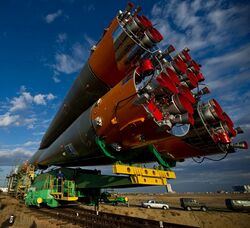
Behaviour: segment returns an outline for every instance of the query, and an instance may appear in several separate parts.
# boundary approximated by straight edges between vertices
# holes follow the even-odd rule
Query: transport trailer
[[[18,198],[24,200],[27,206],[35,206],[39,207],[45,205],[52,208],[67,204],[70,204],[80,202],[97,206],[102,198],[107,202],[114,204],[120,203],[124,203],[128,204],[128,199],[124,197],[115,198],[111,199],[108,197],[103,198],[103,194],[101,194],[101,189],[120,188],[124,188],[144,186],[167,186],[167,179],[175,179],[175,173],[170,170],[163,170],[130,166],[119,164],[113,164],[113,172],[116,174],[123,174],[121,175],[102,175],[100,170],[90,170],[79,168],[56,168],[47,172],[46,171],[30,175],[31,168],[27,166],[25,171],[18,175],[14,174],[9,176],[8,179],[9,193],[11,193]],[[24,179],[30,181],[23,182]],[[21,182],[21,186],[17,184]]]

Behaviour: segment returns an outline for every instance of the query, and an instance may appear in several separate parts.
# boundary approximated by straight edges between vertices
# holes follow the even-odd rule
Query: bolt
[[[95,120],[96,125],[99,127],[101,127],[103,123],[102,122],[102,118],[100,117],[96,117]]]

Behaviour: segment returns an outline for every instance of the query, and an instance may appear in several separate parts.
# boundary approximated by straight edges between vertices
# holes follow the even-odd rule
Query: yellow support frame
[[[171,171],[167,171],[149,168],[144,168],[140,167],[123,165],[119,164],[114,164],[112,168],[113,168],[113,173],[118,174],[122,174],[129,175],[133,184],[152,185],[167,185],[167,179],[174,179],[177,177],[176,176],[175,172]]]
[[[53,195],[51,196],[55,196],[53,197],[57,200],[70,201],[74,201],[78,200],[78,197],[73,196],[75,197],[69,196],[63,196],[63,193],[59,192],[54,192],[49,194]]]

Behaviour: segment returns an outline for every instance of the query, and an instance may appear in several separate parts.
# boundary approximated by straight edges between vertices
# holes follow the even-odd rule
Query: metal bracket
[[[101,151],[105,154],[104,155],[112,159],[117,160],[117,159],[119,160],[118,158],[114,156],[106,149],[106,145],[103,140],[102,140],[98,137],[96,137],[95,142],[96,140],[96,144],[100,147]]]
[[[170,168],[175,166],[174,162],[173,164],[168,163],[170,162],[165,161],[165,160],[153,145],[152,144],[148,146],[148,147],[150,151],[155,157],[160,165],[161,165],[165,168],[170,169]]]
[[[96,142],[96,143],[104,154],[106,156],[111,159],[115,160],[116,161],[128,161],[129,157],[119,156],[115,156],[109,152],[109,151],[106,146],[105,142],[98,137],[97,136],[95,140]],[[149,151],[153,154],[159,164],[165,168],[170,169],[175,166],[175,162],[167,162],[156,149],[153,145],[149,145],[148,147]]]

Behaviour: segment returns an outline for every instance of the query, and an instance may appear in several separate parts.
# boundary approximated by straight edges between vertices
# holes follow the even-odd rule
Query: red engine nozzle
[[[199,91],[196,95],[201,96],[207,94],[211,93],[210,92],[209,88],[207,87],[205,87],[200,90]]]
[[[163,37],[159,31],[155,28],[152,27],[148,29],[147,34],[151,40],[152,41],[155,43],[156,43],[160,42],[163,38]]]
[[[135,33],[139,32],[137,31],[142,31],[142,32],[148,28],[152,27],[153,26],[150,20],[145,16],[136,15],[128,22],[127,27],[128,29]]]
[[[199,73],[195,74],[196,78],[197,78],[198,82],[201,82],[205,80],[205,79],[202,73],[201,72],[197,72]]]
[[[192,104],[196,103],[196,100],[193,95],[189,88],[188,88],[184,86],[180,86],[179,88],[179,92],[187,98],[190,102]]]
[[[188,99],[184,96],[180,94],[174,94],[172,97],[172,104],[171,104],[165,109],[171,114],[181,114],[187,112],[191,114],[195,113],[194,112],[193,108],[191,104]]]
[[[166,57],[166,56],[175,51],[175,47],[173,45],[169,45],[164,51],[162,54],[162,58]]]
[[[155,45],[155,44],[160,42],[163,38],[163,37],[160,32],[156,29],[152,27],[148,28],[144,33],[144,36],[141,41],[144,46],[148,48],[150,48]]]
[[[203,106],[202,111],[204,117],[207,122],[211,124],[212,123],[217,123],[219,121],[224,121],[224,116],[222,115],[223,111],[218,103],[215,99],[211,99],[207,104]]]
[[[162,113],[157,107],[152,100],[151,100],[147,106],[148,109],[152,114],[157,121],[159,121],[163,119],[163,115]]]
[[[243,141],[233,144],[233,147],[239,149],[248,149],[248,143],[246,141]]]
[[[233,121],[232,120],[228,115],[226,112],[223,112],[222,114],[224,118],[224,120],[229,126],[233,127],[234,125]]]
[[[178,57],[173,60],[173,64],[172,65],[174,66],[175,70],[177,70],[179,73],[184,74],[186,72],[187,68],[187,66],[183,60],[179,57]]]
[[[138,69],[137,73],[143,76],[144,77],[153,73],[154,71],[154,67],[152,62],[150,61],[152,60],[146,59],[142,60],[142,61],[139,68]]]
[[[214,139],[216,143],[221,142],[219,143],[227,144],[231,143],[231,141],[229,135],[225,132],[221,132],[217,133],[214,137]]]
[[[221,125],[226,132],[228,132],[229,136],[234,137],[237,135],[237,131],[234,129],[232,125],[228,124],[228,122],[221,122]]]
[[[172,93],[178,93],[178,89],[177,88],[171,79],[164,72],[162,72],[156,79],[161,86],[165,88]]]
[[[180,83],[180,80],[174,70],[172,70],[169,66],[168,68],[167,66],[166,71],[168,75],[171,79],[176,85],[180,85],[181,81]]]
[[[198,81],[195,75],[192,70],[188,69],[186,72],[187,78],[188,80],[186,82],[190,89],[193,89],[197,87]]]
[[[145,16],[138,16],[140,15],[136,16],[139,18],[141,25],[142,25],[146,28],[149,28],[153,26],[152,22]]]
[[[191,63],[192,66],[196,72],[199,72],[200,70],[200,66],[196,61],[192,60]]]
[[[211,99],[209,102],[209,104],[213,106],[214,108],[214,110],[220,120],[224,121],[225,118],[223,114],[224,111],[223,110],[219,104],[215,99]]]
[[[190,50],[187,48],[185,48],[185,49],[181,51],[182,57],[184,60],[188,62],[192,60],[191,55],[189,53]]]

